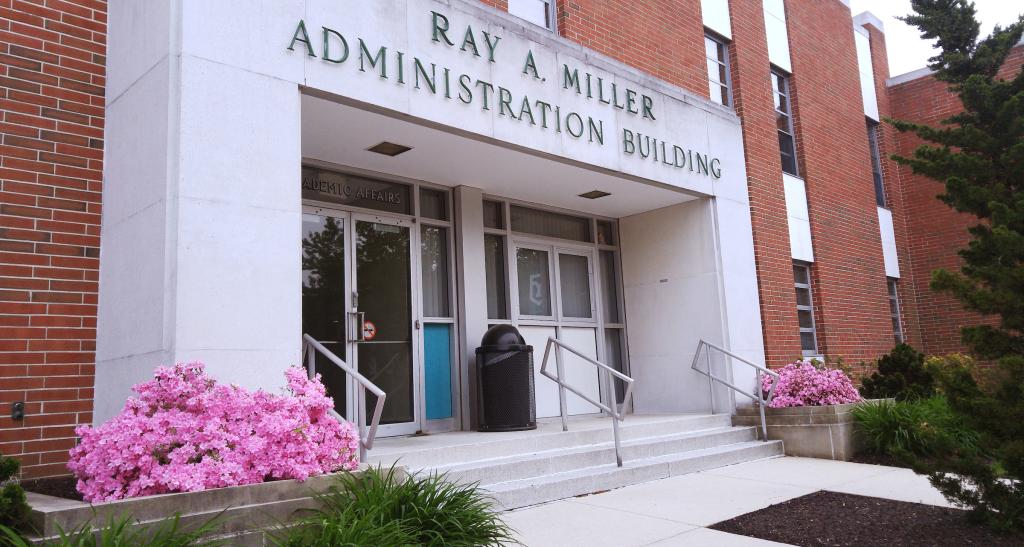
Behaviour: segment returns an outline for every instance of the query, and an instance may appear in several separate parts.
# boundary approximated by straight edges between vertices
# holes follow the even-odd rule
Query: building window
[[[773,68],[771,73],[781,160],[783,172],[796,176],[798,172],[792,113],[789,76]]]
[[[548,29],[554,30],[553,4],[553,0],[508,0],[508,9],[509,13]]]
[[[731,106],[730,77],[727,45],[719,39],[710,35],[705,35],[706,58],[709,83],[710,99],[714,102],[726,106]]]
[[[816,339],[816,329],[814,319],[810,272],[810,266],[805,263],[794,262],[793,267],[800,335],[802,353],[804,357],[814,357],[819,355]]]
[[[894,278],[887,278],[889,304],[895,341],[898,344],[904,343],[904,337],[900,313],[900,309],[897,286],[897,280]]]
[[[886,207],[887,205],[882,175],[880,151],[878,141],[878,130],[879,124],[871,120],[867,120],[867,132],[872,165],[875,192],[877,205],[881,207]]]

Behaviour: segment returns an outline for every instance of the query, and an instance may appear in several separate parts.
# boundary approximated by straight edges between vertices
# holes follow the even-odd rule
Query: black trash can
[[[536,410],[533,368],[533,347],[527,344],[516,328],[510,325],[497,325],[487,331],[476,351],[479,420],[478,431],[512,431],[536,429]]]

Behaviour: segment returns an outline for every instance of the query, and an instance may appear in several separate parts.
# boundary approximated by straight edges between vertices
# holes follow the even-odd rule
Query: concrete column
[[[485,274],[482,191],[474,187],[460,186],[455,189],[456,229],[455,235],[457,279],[462,288],[458,293],[459,316],[461,337],[459,344],[462,355],[462,368],[460,378],[462,389],[462,428],[475,428],[477,402],[475,350],[487,328],[487,292]]]
[[[183,48],[182,19],[190,4],[178,2],[133,2],[122,0],[110,4],[111,35],[109,53],[107,150],[104,191],[96,381],[95,422],[100,423],[119,411],[133,384],[150,378],[154,366],[201,359],[216,379],[252,388],[274,389],[284,384],[283,369],[299,363],[301,308],[300,94],[296,84],[254,71],[208,60]]]

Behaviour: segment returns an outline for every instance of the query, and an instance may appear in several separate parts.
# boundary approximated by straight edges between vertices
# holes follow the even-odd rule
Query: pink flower
[[[358,466],[359,438],[352,424],[334,419],[329,413],[333,404],[318,376],[309,380],[301,367],[287,369],[288,394],[275,395],[260,391],[252,392],[237,386],[219,385],[207,375],[201,362],[157,368],[154,379],[133,387],[138,397],[129,399],[120,414],[97,428],[82,426],[76,430],[82,442],[71,450],[68,467],[78,479],[77,488],[87,501],[93,502],[164,493],[194,491],[283,479],[301,479],[338,470],[353,470]]]
[[[769,406],[773,408],[808,406],[821,406],[856,402],[861,400],[859,393],[848,376],[843,371],[834,369],[820,369],[806,361],[796,361],[776,371],[780,377],[771,402]],[[773,377],[764,374],[762,378],[762,391],[768,393],[774,381]]]

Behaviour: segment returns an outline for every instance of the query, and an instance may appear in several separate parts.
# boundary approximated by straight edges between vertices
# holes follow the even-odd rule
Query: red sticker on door
[[[370,341],[374,339],[377,334],[377,329],[374,323],[370,321],[364,321],[363,326],[363,339],[366,341]]]

